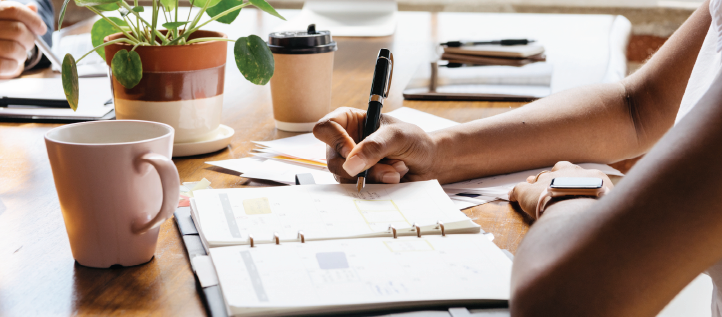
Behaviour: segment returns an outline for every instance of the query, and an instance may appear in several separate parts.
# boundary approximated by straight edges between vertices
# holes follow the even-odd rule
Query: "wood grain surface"
[[[97,269],[80,266],[73,260],[42,136],[58,124],[20,123],[0,123],[0,316],[69,315],[124,315],[195,316],[205,314],[179,233],[172,218],[162,225],[155,258],[146,264],[134,267]],[[507,111],[523,104],[503,102],[450,102],[404,101],[401,92],[419,64],[434,55],[437,29],[435,13],[401,12],[399,25],[395,36],[380,38],[336,38],[339,44],[334,66],[333,107],[347,106],[365,109],[376,54],[381,47],[388,47],[394,52],[397,63],[391,93],[384,111],[390,111],[403,106],[417,109],[460,122],[466,122]],[[243,79],[230,58],[226,78],[223,123],[236,129],[232,142],[226,149],[206,155],[174,159],[182,181],[196,181],[206,177],[215,188],[245,187],[251,181],[232,172],[208,165],[204,161],[247,157],[252,149],[252,140],[270,140],[295,135],[274,129],[269,86],[254,86]],[[520,213],[505,202],[496,202],[465,210],[486,231],[495,234],[495,244],[514,253],[528,227]],[[253,34],[267,34],[278,22],[253,10],[244,9],[240,17],[243,21],[238,28]],[[283,11],[286,16],[293,15],[294,11]]]

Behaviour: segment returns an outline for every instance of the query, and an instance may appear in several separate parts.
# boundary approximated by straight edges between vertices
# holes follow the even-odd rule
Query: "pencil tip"
[[[357,181],[357,189],[359,193],[365,186],[365,177],[359,177]]]

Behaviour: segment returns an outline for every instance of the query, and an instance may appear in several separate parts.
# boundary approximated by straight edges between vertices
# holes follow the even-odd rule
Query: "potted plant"
[[[123,0],[74,0],[77,5],[87,8],[102,17],[92,27],[91,34],[94,50],[80,57],[78,61],[94,51],[105,59],[111,70],[110,74],[117,119],[136,119],[168,123],[176,129],[176,144],[203,140],[213,134],[220,125],[226,55],[226,42],[235,42],[234,51],[236,66],[248,81],[258,85],[265,85],[273,75],[274,68],[273,56],[266,44],[259,36],[252,35],[234,40],[219,32],[201,30],[204,26],[213,21],[230,24],[235,20],[242,8],[252,5],[263,11],[285,20],[275,9],[264,0],[191,0],[191,8],[187,17],[179,16],[177,0],[152,0],[152,17],[149,21],[140,16],[145,7],[138,6],[137,0],[131,6]],[[78,108],[79,90],[76,61],[72,55],[66,53],[62,66],[62,83],[67,100],[74,110]],[[65,0],[59,15],[58,30],[63,21],[65,10],[70,0]],[[106,17],[105,11],[119,11],[121,17]],[[190,19],[193,6],[201,9]],[[204,14],[208,14],[208,19],[201,21]],[[165,21],[162,25],[159,16]]]

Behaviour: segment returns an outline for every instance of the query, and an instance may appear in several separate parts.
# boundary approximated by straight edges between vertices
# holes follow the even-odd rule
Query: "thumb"
[[[397,134],[394,128],[387,126],[382,126],[381,128],[356,145],[349,154],[343,166],[344,170],[350,175],[354,176],[363,171],[370,168],[383,159],[396,152],[400,142],[401,137],[395,137]]]
[[[28,4],[27,3],[27,7],[31,10],[36,13],[38,12],[38,8],[36,4],[32,3]]]

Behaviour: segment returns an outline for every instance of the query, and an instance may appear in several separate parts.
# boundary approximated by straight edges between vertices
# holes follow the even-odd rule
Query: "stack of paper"
[[[315,138],[311,132],[288,138],[269,141],[254,141],[257,146],[253,157],[210,162],[206,163],[242,173],[243,177],[255,179],[267,180],[290,185],[295,184],[295,174],[312,173],[317,184],[336,184],[337,182],[329,171],[326,164],[326,144]],[[502,175],[481,178],[450,184],[442,185],[443,189],[460,210],[500,199],[508,200],[507,194],[517,183],[525,181],[528,176],[535,175],[543,170],[551,170],[551,167]],[[416,110],[403,107],[386,114],[404,121],[415,124],[427,132],[431,132],[453,126],[459,123]],[[620,172],[604,164],[585,163],[580,166],[589,169],[598,169],[609,175],[623,176]]]

